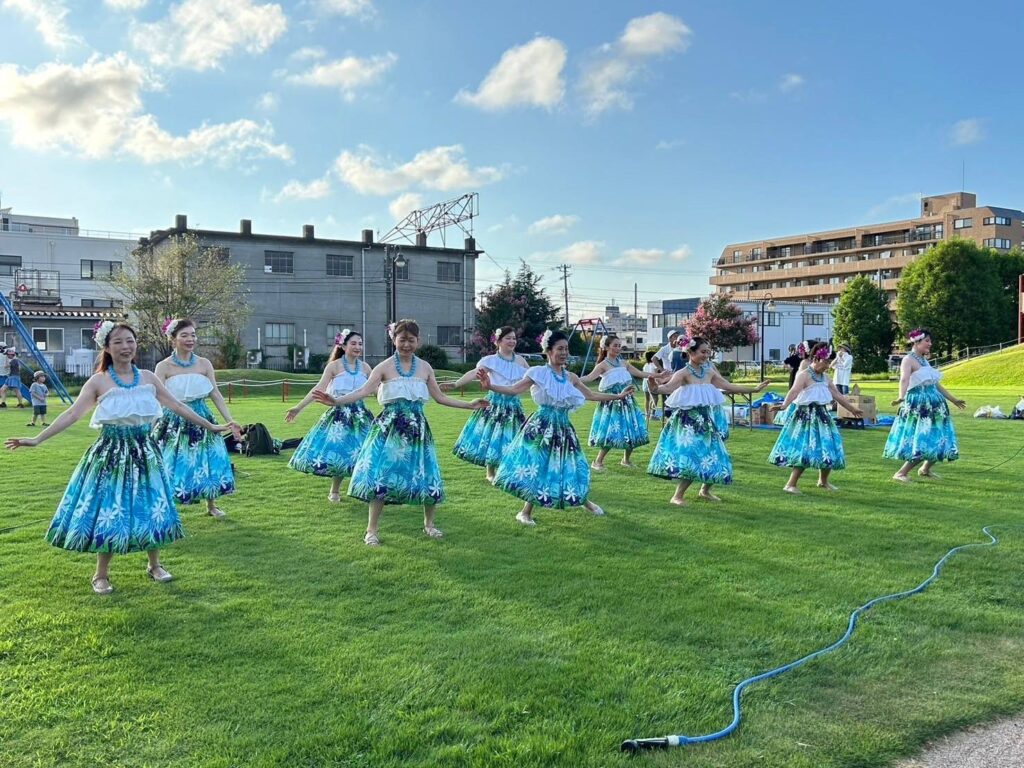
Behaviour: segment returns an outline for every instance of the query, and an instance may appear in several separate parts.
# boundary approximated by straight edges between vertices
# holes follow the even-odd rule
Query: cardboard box
[[[850,403],[858,408],[863,412],[862,417],[866,424],[873,424],[877,422],[877,406],[875,397],[866,395],[854,394],[851,390],[851,394],[846,396]],[[855,418],[854,414],[846,409],[842,405],[838,405],[837,414],[839,418]]]

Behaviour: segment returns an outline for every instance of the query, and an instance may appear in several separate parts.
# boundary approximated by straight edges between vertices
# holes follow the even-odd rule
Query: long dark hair
[[[599,345],[598,353],[596,361],[598,363],[602,362],[607,356],[607,349],[614,339],[615,340],[619,338],[614,334],[609,334],[604,337]]]
[[[357,331],[350,331],[349,333],[340,338],[340,343],[335,344],[331,354],[328,359],[328,363],[333,362],[341,358],[344,354],[344,347],[348,342],[351,339],[356,336],[363,338],[361,334]]]
[[[99,373],[105,371],[113,365],[113,358],[109,351],[109,345],[112,334],[119,329],[127,329],[136,340],[138,335],[134,328],[125,322],[118,322],[113,325],[104,340],[104,346],[97,364],[94,373]]]

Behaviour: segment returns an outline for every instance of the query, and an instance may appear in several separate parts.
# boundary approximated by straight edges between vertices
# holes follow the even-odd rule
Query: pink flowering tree
[[[712,348],[718,351],[725,352],[735,348],[754,344],[758,339],[755,318],[745,317],[743,312],[730,298],[729,294],[714,294],[701,301],[696,312],[688,321],[686,329],[689,337],[699,336],[708,340]]]
[[[510,326],[516,329],[518,339],[517,352],[536,352],[540,350],[537,339],[549,328],[557,327],[559,313],[558,309],[547,296],[540,284],[541,278],[523,262],[515,276],[507,271],[502,282],[490,288],[481,295],[476,314],[476,327],[470,337],[467,353],[471,357],[479,357],[492,353],[494,349],[492,335],[499,327]]]

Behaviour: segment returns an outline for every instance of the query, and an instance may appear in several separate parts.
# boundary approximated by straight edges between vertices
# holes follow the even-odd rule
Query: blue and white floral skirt
[[[728,484],[732,482],[732,463],[724,443],[724,437],[715,412],[721,409],[715,406],[699,406],[690,408],[673,410],[665,424],[646,471],[655,476],[675,480],[688,480],[711,484]]]
[[[905,461],[956,461],[959,457],[959,449],[948,405],[945,399],[934,384],[925,384],[908,391],[891,428],[883,450],[883,457]]]
[[[588,442],[590,446],[602,448],[635,448],[649,443],[648,429],[644,412],[638,407],[632,395],[626,399],[598,403],[593,415]],[[627,384],[616,384],[608,390],[608,394],[618,394],[626,388]]]
[[[162,453],[165,465],[170,476],[176,499],[183,504],[191,504],[233,493],[235,489],[234,474],[224,440],[219,434],[208,431],[165,408],[161,417],[154,423],[152,434]],[[205,400],[194,400],[186,403],[194,412],[212,422],[217,423]]]
[[[770,464],[795,468],[845,469],[845,455],[841,437],[827,405],[818,403],[797,405],[788,418],[768,458]]]
[[[349,495],[367,502],[378,500],[387,505],[435,505],[444,500],[445,492],[432,435],[421,402],[401,399],[387,403],[373,422],[357,456],[348,490]]]
[[[374,417],[362,401],[333,407],[327,410],[305,436],[294,452],[289,462],[289,467],[302,472],[324,477],[343,477],[351,474],[361,447],[371,428]]]
[[[167,545],[184,535],[176,509],[174,495],[160,450],[152,438],[149,426],[108,426],[102,427],[99,437],[85,453],[73,473],[46,535],[46,539],[55,546],[78,552],[121,553],[153,550]]]
[[[590,477],[589,466],[569,417],[568,409],[542,406],[530,416],[507,450],[499,466],[494,482],[495,486],[527,502],[546,507],[561,508],[584,505],[588,497]]]
[[[797,407],[795,403],[791,403],[788,407],[777,412],[772,422],[777,426],[785,426],[789,418],[795,411]]]
[[[485,397],[489,403],[489,408],[474,411],[468,419],[455,444],[453,452],[456,457],[475,465],[495,467],[499,465],[505,452],[525,422],[526,417],[519,397],[491,392]]]

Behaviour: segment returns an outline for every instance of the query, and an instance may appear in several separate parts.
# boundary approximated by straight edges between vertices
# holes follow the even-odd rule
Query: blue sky
[[[966,186],[982,203],[1022,208],[1017,65],[1022,26],[1016,5],[997,1],[968,13],[962,3],[682,2],[391,2],[387,0],[307,0],[273,3],[262,0],[0,0],[0,188],[4,205],[23,213],[79,217],[83,228],[140,232],[171,225],[175,213],[188,213],[192,225],[233,230],[246,217],[259,232],[296,233],[308,222],[323,236],[356,239],[364,226],[384,232],[408,210],[478,190],[481,214],[474,229],[482,249],[477,290],[525,257],[561,299],[556,264],[571,263],[572,315],[594,316],[612,300],[631,310],[636,281],[641,305],[648,299],[705,294],[711,263],[726,243],[917,215],[917,195],[956,191],[966,166]]]

